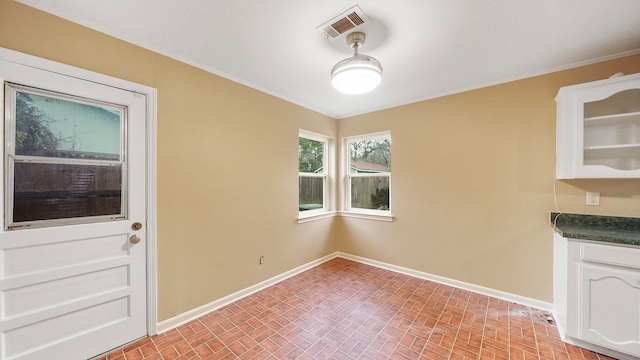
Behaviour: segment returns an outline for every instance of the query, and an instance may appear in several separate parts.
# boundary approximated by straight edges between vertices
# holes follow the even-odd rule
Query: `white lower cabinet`
[[[601,266],[596,266],[581,264],[579,277],[581,292],[580,297],[581,301],[578,305],[580,315],[577,338],[634,355],[640,356],[640,272],[634,271],[611,269]]]
[[[616,352],[607,354],[620,358],[628,358],[624,354],[640,358],[640,248],[598,244],[556,236],[554,247],[560,250],[558,254],[554,254],[554,302],[558,328],[565,341],[582,346],[589,344],[597,345],[596,351],[608,349]],[[566,279],[558,279],[564,275]]]

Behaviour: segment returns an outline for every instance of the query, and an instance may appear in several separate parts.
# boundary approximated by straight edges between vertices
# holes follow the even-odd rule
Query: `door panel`
[[[146,224],[145,97],[131,92],[59,74],[0,60],[0,79],[4,93],[0,98],[3,103],[5,147],[1,149],[5,167],[2,178],[3,213],[0,234],[0,359],[87,359],[146,335],[146,227],[136,230],[131,229],[134,222]],[[51,144],[44,146],[16,145],[25,132],[17,128],[16,110],[21,92],[37,98],[25,116],[35,115],[43,135],[36,140],[49,139]],[[135,245],[129,241],[133,234],[143,240]],[[110,120],[117,123],[105,127]],[[73,131],[74,142],[69,140]]]
[[[29,312],[44,311],[47,307],[55,306],[81,298],[85,299],[95,297],[105,293],[117,291],[128,288],[128,268],[124,265],[108,269],[101,269],[97,271],[70,277],[58,278],[50,281],[13,289],[5,292],[5,310],[7,318],[18,317]]]
[[[581,314],[581,339],[600,345],[637,356],[640,352],[640,275],[630,269],[622,269],[583,264],[580,267],[580,273],[582,293]]]

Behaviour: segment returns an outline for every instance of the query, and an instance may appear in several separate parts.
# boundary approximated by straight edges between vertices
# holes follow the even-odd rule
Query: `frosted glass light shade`
[[[359,94],[369,92],[378,86],[382,79],[382,68],[379,61],[369,56],[356,53],[353,57],[342,60],[333,67],[331,72],[332,82],[332,86],[337,90],[343,93],[350,94]]]

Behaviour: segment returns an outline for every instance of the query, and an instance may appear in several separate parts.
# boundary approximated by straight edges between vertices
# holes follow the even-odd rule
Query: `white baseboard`
[[[162,333],[186,323],[222,307],[266,288],[318,265],[337,257],[337,253],[333,253],[295,268],[279,275],[273,277],[254,285],[209,303],[193,309],[171,318],[162,321],[157,324],[157,333]]]
[[[204,305],[158,323],[157,332],[162,333],[195,319],[224,306],[298,274],[327,261],[339,257],[350,260],[419,278],[466,290],[550,312],[553,310],[553,305],[550,303],[469,283],[447,278],[366,258],[340,252],[336,252],[303,265],[244,289]]]
[[[337,252],[336,256],[388,270],[431,281],[481,294],[507,301],[516,303],[549,312],[553,312],[553,304],[535,299],[522,296],[498,290],[477,285],[423,272],[374,260],[340,252]]]

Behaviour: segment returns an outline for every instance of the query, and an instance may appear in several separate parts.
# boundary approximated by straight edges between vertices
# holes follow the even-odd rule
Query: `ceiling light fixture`
[[[374,58],[370,56],[358,53],[358,49],[364,42],[365,38],[365,34],[361,32],[354,32],[347,35],[346,39],[348,44],[354,49],[354,55],[337,63],[331,70],[332,86],[337,90],[343,93],[350,94],[361,94],[371,91],[379,85],[382,79],[382,68],[380,62]]]

